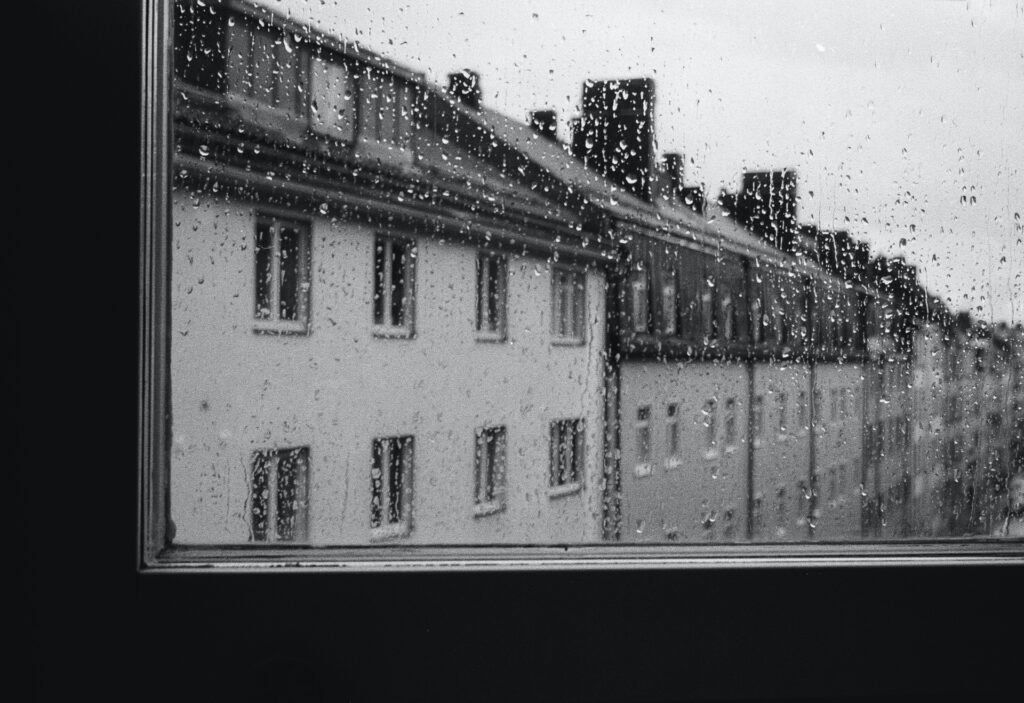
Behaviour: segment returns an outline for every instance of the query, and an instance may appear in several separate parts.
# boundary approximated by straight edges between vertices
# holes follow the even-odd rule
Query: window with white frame
[[[256,329],[263,331],[303,332],[308,331],[310,280],[310,238],[308,224],[269,216],[258,216],[256,226],[255,267],[255,311]]]
[[[681,453],[679,429],[679,405],[676,403],[669,403],[666,408],[666,466],[670,468],[675,468],[681,464]]]
[[[492,252],[480,251],[477,257],[476,284],[476,330],[478,339],[500,340],[505,338],[507,326],[507,300],[508,264],[506,256]]]
[[[379,536],[395,536],[407,534],[411,530],[412,490],[412,478],[414,455],[414,439],[411,435],[374,438],[372,448],[370,511],[370,529]]]
[[[727,398],[725,406],[725,416],[724,420],[725,432],[725,451],[730,452],[735,451],[737,444],[737,419],[736,400],[733,398]]]
[[[310,67],[310,102],[309,106],[310,124],[314,131],[341,141],[350,142],[355,138],[357,102],[355,81],[347,65],[317,57],[312,57]]]
[[[308,539],[308,480],[309,450],[307,446],[293,448],[260,450],[253,454],[250,493],[250,540],[262,542],[302,542]]]
[[[376,237],[374,255],[374,281],[373,320],[378,332],[386,335],[403,336],[411,336],[414,330],[413,321],[416,245],[412,240],[380,235]]]
[[[504,494],[506,477],[507,431],[503,425],[478,429],[476,433],[475,466],[475,491],[474,506],[475,514],[479,516],[495,513],[504,508]]]
[[[241,21],[228,25],[228,93],[281,111],[295,117],[304,117],[306,94],[308,53],[297,46],[295,37],[269,25],[257,27],[248,22]]]
[[[586,303],[585,296],[585,277],[584,272],[555,265],[552,269],[552,334],[555,342],[583,343],[585,338]]]
[[[550,447],[551,459],[549,477],[550,494],[557,495],[579,489],[582,485],[585,465],[585,419],[561,419],[550,423]]]
[[[713,398],[705,402],[702,412],[704,428],[704,443],[705,455],[709,458],[717,456],[717,403]]]
[[[650,475],[652,470],[651,463],[651,406],[647,405],[638,407],[635,427],[636,433],[636,457],[635,474],[639,477]]]

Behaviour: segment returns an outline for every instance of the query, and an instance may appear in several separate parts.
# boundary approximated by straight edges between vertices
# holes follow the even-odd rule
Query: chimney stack
[[[737,199],[737,220],[747,226],[757,235],[761,237],[780,250],[788,252],[792,251],[797,230],[796,215],[796,172],[791,170],[774,171],[744,172],[741,189]]]
[[[468,69],[448,74],[448,92],[450,96],[465,105],[474,109],[480,110],[482,95],[479,74]]]
[[[649,78],[620,80],[588,81],[583,85],[582,108],[583,114],[578,132],[573,135],[573,153],[584,160],[585,164],[642,200],[651,202],[653,198],[652,182],[654,173],[654,80]]]
[[[557,114],[555,110],[544,109],[531,111],[529,118],[530,126],[541,136],[553,141],[557,141]]]

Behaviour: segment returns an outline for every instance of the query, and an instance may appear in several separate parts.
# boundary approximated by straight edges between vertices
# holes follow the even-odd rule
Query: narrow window
[[[808,414],[807,395],[805,391],[800,391],[798,395],[797,409],[798,411],[798,430],[804,432],[809,430],[809,421]]]
[[[631,294],[632,306],[631,313],[634,332],[645,333],[650,331],[649,281],[648,269],[642,267],[632,272],[631,279]]]
[[[507,309],[507,260],[505,256],[481,251],[477,258],[477,299],[476,328],[479,338],[488,339],[503,339],[506,333]]]
[[[636,458],[635,475],[640,476],[647,476],[651,474],[651,430],[650,426],[651,414],[651,406],[642,406],[637,409],[636,430]]]
[[[552,334],[556,342],[580,343],[584,342],[585,312],[585,277],[582,272],[560,267],[552,267]]]
[[[250,505],[250,532],[252,541],[276,541],[299,542],[307,540],[308,495],[307,497],[309,447],[257,451],[253,454]]]
[[[728,452],[734,451],[736,447],[737,437],[737,427],[736,402],[734,398],[730,398],[726,400],[725,413],[725,450]]]
[[[411,336],[413,332],[413,307],[416,246],[412,241],[384,236],[378,236],[375,243],[374,270],[375,287],[373,305],[374,323],[383,334],[399,336]]]
[[[714,297],[713,292],[709,290],[701,294],[701,316],[702,334],[704,338],[704,343],[707,344],[713,341],[717,338],[717,322],[715,318]]]
[[[703,417],[705,430],[704,435],[704,440],[705,452],[708,457],[714,456],[717,452],[717,402],[713,399],[706,402],[703,409]]]
[[[778,434],[780,438],[784,438],[787,434],[788,413],[787,402],[788,398],[786,392],[779,392],[777,395],[777,402],[778,422],[777,426],[778,430]]]
[[[385,536],[394,536],[408,533],[411,527],[411,487],[414,441],[412,436],[394,436],[374,439],[371,474],[370,527]]]
[[[310,73],[311,91],[309,110],[311,127],[317,132],[342,141],[351,142],[355,136],[355,83],[346,66],[318,58],[312,60]]]
[[[485,515],[500,511],[504,506],[504,491],[506,471],[507,435],[505,426],[480,428],[476,434],[475,479],[475,514]]]
[[[760,297],[756,297],[751,302],[750,310],[752,338],[754,344],[760,344],[762,341],[762,328],[763,320],[762,305]]]
[[[550,428],[551,467],[549,477],[549,486],[553,489],[566,489],[558,492],[571,492],[581,486],[585,462],[585,445],[584,441],[585,421],[581,419],[566,419],[552,422]]]
[[[678,317],[677,304],[677,290],[673,270],[669,268],[663,270],[663,274],[661,286],[661,332],[667,336],[675,336],[678,330],[677,321]]]
[[[732,342],[736,340],[736,325],[735,306],[731,294],[725,293],[720,299],[721,334],[723,341]]]
[[[764,430],[764,398],[761,394],[754,398],[752,411],[753,427],[753,439],[755,447],[760,446],[763,440]]]
[[[258,330],[302,332],[307,331],[308,323],[310,276],[310,249],[308,224],[261,216],[257,219],[255,255],[255,316]]]
[[[666,433],[667,455],[666,464],[669,468],[679,466],[681,462],[679,436],[679,427],[678,404],[674,403],[668,403],[666,410]]]

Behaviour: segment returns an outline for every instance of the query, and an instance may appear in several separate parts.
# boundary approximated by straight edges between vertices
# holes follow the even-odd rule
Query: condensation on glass
[[[511,21],[503,29],[471,2],[466,10],[499,45],[527,25],[537,55],[465,55],[491,74],[450,66],[450,52],[407,45],[389,3],[346,20],[343,6],[180,0],[174,1],[169,508],[172,546],[596,545],[631,543],[883,542],[902,539],[1008,537],[1024,534],[1024,333],[1011,317],[969,307],[945,276],[918,230],[956,228],[927,210],[945,191],[917,171],[880,189],[858,153],[870,148],[860,119],[883,135],[895,130],[883,105],[835,94],[824,108],[819,85],[807,97],[778,92],[792,120],[812,109],[850,112],[850,122],[823,130],[781,124],[774,102],[742,100],[763,73],[749,64],[761,49],[731,51],[724,79],[663,69],[662,50],[706,65],[659,32],[645,54],[623,29],[623,64],[606,62],[586,37],[598,20],[567,9],[509,10]],[[1017,175],[991,227],[992,277],[1009,280],[1007,256],[1020,255],[1021,167],[990,153],[989,164]],[[707,110],[771,114],[767,153],[755,137],[730,132],[741,120],[698,117],[696,104]],[[678,29],[678,42],[725,15],[682,21],[675,3],[650,2],[637,11]],[[832,49],[784,26],[788,10],[771,25],[795,42],[793,62],[824,60]],[[876,220],[846,215],[843,196],[864,203],[859,187],[876,196]],[[919,210],[910,243],[890,246],[909,201]],[[732,180],[715,180],[715,150],[732,155]],[[920,109],[943,126],[950,107],[934,96]],[[454,4],[434,5],[421,33],[458,11]],[[549,108],[562,82],[574,86],[564,116]],[[873,27],[867,38],[885,63],[891,49]],[[574,57],[551,62],[544,41]],[[592,13],[611,27],[609,9],[595,4]],[[974,186],[953,207],[974,206]],[[946,171],[944,145],[931,166]],[[502,106],[537,100],[518,112]]]

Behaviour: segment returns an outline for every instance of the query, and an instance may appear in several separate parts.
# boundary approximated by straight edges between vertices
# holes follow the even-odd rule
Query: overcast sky
[[[466,67],[479,72],[486,105],[524,121],[529,110],[544,107],[557,109],[563,138],[568,118],[577,113],[584,79],[653,76],[656,83],[656,131],[659,150],[685,153],[688,183],[703,183],[712,197],[724,186],[736,190],[742,170],[789,167],[798,170],[799,220],[849,230],[879,252],[904,256],[922,270],[922,281],[958,309],[969,309],[980,318],[1016,322],[1024,319],[1024,221],[1024,0],[996,2],[918,1],[693,2],[628,0],[458,0],[403,2],[399,0],[261,0],[326,32],[356,41],[443,84],[449,72]]]

